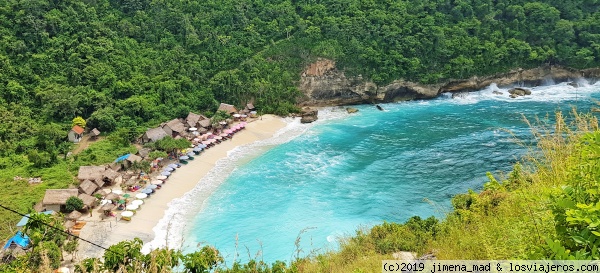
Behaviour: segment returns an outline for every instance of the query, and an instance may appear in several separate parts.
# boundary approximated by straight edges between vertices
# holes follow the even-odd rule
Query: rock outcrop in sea
[[[486,77],[472,77],[468,79],[456,80],[451,80],[438,84],[424,84],[401,80],[397,80],[384,86],[380,86],[359,76],[355,77],[347,77],[344,72],[337,69],[334,61],[326,59],[320,59],[310,65],[302,74],[299,87],[304,95],[300,102],[300,106],[330,106],[388,102],[433,98],[443,93],[458,93],[474,91],[483,89],[493,83],[502,88],[517,86],[536,86],[552,82],[576,81],[581,78],[593,79],[600,78],[600,68],[580,70],[564,67],[547,65],[532,69],[518,69]]]

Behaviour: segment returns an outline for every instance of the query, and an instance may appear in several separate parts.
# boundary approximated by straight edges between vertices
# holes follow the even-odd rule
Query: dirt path
[[[81,140],[77,145],[76,147],[72,152],[73,155],[77,154],[84,150],[91,144],[104,138],[102,137],[97,137],[97,138],[92,140],[89,135],[84,135]]]

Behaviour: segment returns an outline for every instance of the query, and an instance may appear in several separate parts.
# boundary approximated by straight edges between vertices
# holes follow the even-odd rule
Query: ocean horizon
[[[522,118],[552,122],[555,111],[568,112],[574,107],[583,112],[589,111],[600,96],[600,84],[581,83],[581,87],[575,88],[565,83],[530,88],[533,95],[510,99],[505,88],[491,87],[454,99],[446,94],[435,99],[379,104],[386,110],[380,111],[373,105],[357,105],[358,113],[348,114],[344,107],[320,108],[318,121],[311,124],[300,124],[298,119],[286,118],[288,125],[272,138],[233,149],[184,197],[172,201],[164,217],[154,229],[157,236],[150,246],[155,247],[165,245],[188,252],[197,249],[199,245],[212,245],[221,251],[226,263],[256,259],[270,263],[279,260],[288,262],[294,258],[337,249],[339,238],[351,236],[359,229],[366,229],[383,221],[402,222],[413,216],[425,218],[430,216],[443,217],[451,208],[450,201],[453,195],[471,190],[481,190],[488,171],[498,178],[510,171],[533,143],[529,128]],[[493,91],[504,92],[502,96],[494,95]]]

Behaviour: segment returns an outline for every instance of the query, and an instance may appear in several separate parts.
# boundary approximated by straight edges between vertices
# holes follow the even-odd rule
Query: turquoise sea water
[[[321,112],[319,122],[309,125],[292,124],[299,133],[289,141],[278,145],[266,144],[261,148],[254,147],[258,154],[246,155],[244,160],[231,161],[229,171],[223,173],[227,178],[211,189],[204,203],[193,205],[194,194],[186,206],[193,206],[182,231],[184,236],[183,247],[189,249],[196,247],[198,243],[214,245],[221,251],[227,263],[231,263],[234,259],[247,260],[249,256],[271,262],[278,260],[288,261],[297,253],[296,240],[300,234],[300,255],[337,247],[336,238],[353,234],[356,230],[386,221],[404,221],[412,216],[442,216],[450,207],[450,198],[469,189],[480,189],[487,172],[509,171],[513,163],[526,152],[526,148],[517,144],[507,130],[527,143],[531,139],[527,125],[523,122],[522,114],[531,119],[551,117],[556,110],[568,111],[574,104],[582,111],[590,110],[593,99],[600,98],[600,84],[577,89],[561,84],[534,88],[530,97],[514,99],[492,95],[495,86],[456,100],[446,96],[432,100],[382,104],[386,111],[380,111],[371,105],[356,106],[360,111],[355,114],[346,114],[343,108],[332,108]]]

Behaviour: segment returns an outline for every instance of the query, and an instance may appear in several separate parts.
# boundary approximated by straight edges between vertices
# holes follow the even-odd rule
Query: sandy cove
[[[155,236],[153,229],[164,216],[170,201],[181,197],[186,193],[192,190],[196,185],[215,165],[221,159],[227,157],[228,152],[238,147],[262,140],[271,138],[278,131],[287,125],[282,118],[271,115],[265,115],[248,123],[245,129],[235,134],[231,140],[224,141],[204,151],[188,164],[177,169],[160,189],[149,198],[145,199],[145,202],[130,221],[117,220],[115,216],[101,221],[100,214],[95,208],[92,216],[84,216],[80,220],[87,221],[87,225],[81,231],[81,237],[104,247],[108,247],[121,241],[128,240],[138,237],[145,243],[150,242]],[[78,258],[97,257],[103,256],[104,250],[85,242],[80,242]],[[198,200],[199,204],[204,200]]]

